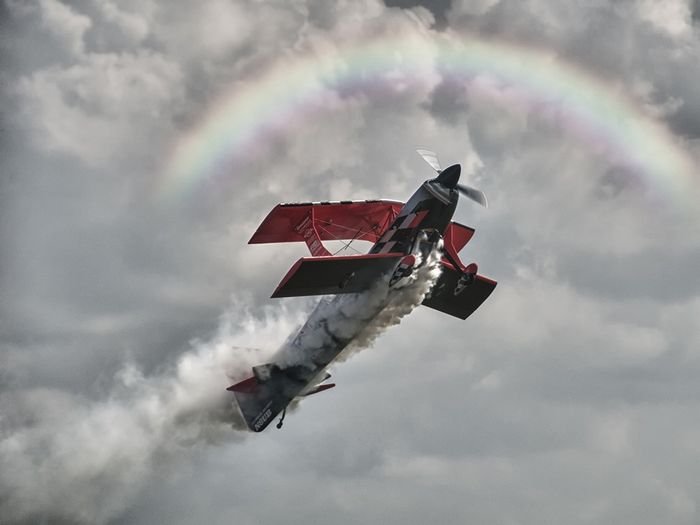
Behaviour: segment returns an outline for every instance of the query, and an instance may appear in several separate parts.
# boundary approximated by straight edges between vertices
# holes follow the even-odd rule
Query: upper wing
[[[264,243],[305,241],[305,233],[311,225],[321,240],[343,240],[352,239],[376,242],[396,217],[403,206],[402,202],[386,200],[367,200],[359,201],[319,202],[315,203],[279,204],[270,212],[249,241],[250,244]]]

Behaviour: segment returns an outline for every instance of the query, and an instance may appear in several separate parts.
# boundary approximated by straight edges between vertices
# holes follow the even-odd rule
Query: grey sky
[[[667,197],[663,181],[633,174],[530,105],[505,104],[519,86],[499,84],[498,97],[487,99],[464,85],[439,76],[351,86],[317,110],[238,155],[232,171],[204,180],[185,198],[168,205],[153,194],[173,149],[234,85],[253,85],[278,63],[317,55],[341,64],[344,50],[377,38],[476,39],[536,50],[594,76],[631,99],[640,113],[666,127],[683,155],[700,160],[700,31],[697,0],[595,1],[498,0],[417,2],[227,1],[8,0],[0,5],[0,118],[0,522],[19,523],[334,523],[539,523],[693,524],[700,514],[700,423],[700,330],[700,233],[696,200]],[[284,431],[252,435],[233,429],[222,389],[275,349],[303,318],[310,301],[267,299],[281,277],[305,250],[300,246],[248,246],[246,242],[259,221],[279,201],[373,198],[405,199],[432,172],[412,150],[417,144],[434,148],[445,162],[463,162],[466,179],[485,191],[492,206],[486,211],[462,201],[454,219],[476,227],[476,235],[462,255],[500,283],[490,300],[465,323],[421,308],[333,372],[338,388],[305,401],[286,420]]]

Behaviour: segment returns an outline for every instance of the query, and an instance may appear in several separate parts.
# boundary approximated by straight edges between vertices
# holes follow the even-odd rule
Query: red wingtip
[[[256,391],[258,386],[257,380],[254,376],[229,387],[225,390],[244,393],[252,393]]]

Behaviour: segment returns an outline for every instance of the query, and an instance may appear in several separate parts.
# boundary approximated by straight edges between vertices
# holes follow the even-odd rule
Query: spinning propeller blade
[[[444,174],[436,179],[448,187],[457,189],[461,194],[485,207],[488,207],[488,202],[484,193],[476,188],[456,183],[459,178],[459,165],[452,166],[443,173],[439,160],[436,153],[430,150],[422,148],[417,148],[416,151],[438,174]],[[452,168],[457,168],[457,172],[453,182],[441,181],[448,173]]]
[[[438,173],[442,171],[439,160],[436,153],[430,150],[425,149],[421,148],[415,149],[419,155]]]
[[[487,208],[488,204],[487,198],[483,192],[479,190],[466,185],[458,184],[457,187],[458,191],[463,195]]]
[[[478,189],[456,183],[459,177],[459,165],[455,165],[458,171],[454,181],[455,185],[451,183],[447,184],[448,187],[457,189],[461,194],[485,207],[488,207],[488,202],[484,193]],[[443,172],[437,154],[430,150],[422,148],[417,148],[416,151],[439,175]],[[443,178],[452,167],[451,167],[443,174]],[[442,177],[438,177],[438,182]]]

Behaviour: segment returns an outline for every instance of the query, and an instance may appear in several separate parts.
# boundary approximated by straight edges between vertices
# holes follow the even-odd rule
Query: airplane
[[[253,376],[229,387],[234,394],[241,413],[249,429],[260,433],[281,413],[277,428],[281,428],[288,407],[293,401],[335,387],[325,369],[387,306],[393,295],[426,265],[431,253],[438,253],[440,274],[421,304],[461,319],[467,319],[490,295],[498,283],[479,274],[477,263],[464,265],[457,254],[473,236],[475,229],[451,221],[461,194],[487,208],[487,200],[482,191],[458,183],[462,167],[456,163],[442,170],[435,152],[419,148],[417,152],[437,173],[437,177],[425,181],[406,203],[388,200],[345,201],[278,204],[267,216],[250,239],[249,244],[288,242],[306,242],[312,257],[302,257],[291,268],[272,294],[272,298],[321,295],[334,297],[321,300],[305,323],[288,343],[288,353],[297,355],[296,361],[287,356],[252,368]],[[322,243],[326,240],[362,240],[374,243],[367,254],[334,256]],[[377,299],[358,302],[358,298],[373,290]]]

